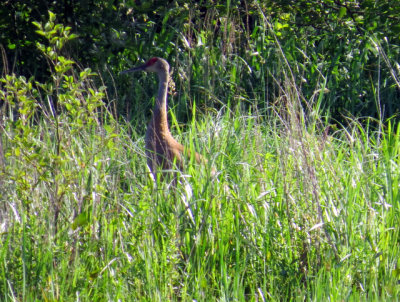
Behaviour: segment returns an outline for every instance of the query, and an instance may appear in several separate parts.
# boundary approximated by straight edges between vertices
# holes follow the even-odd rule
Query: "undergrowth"
[[[280,87],[283,102],[270,108],[271,116],[260,113],[254,108],[245,110],[226,107],[203,116],[194,114],[185,131],[181,131],[177,123],[171,128],[177,139],[188,146],[193,146],[209,159],[207,166],[201,168],[189,162],[176,188],[162,182],[154,184],[145,167],[144,140],[129,124],[111,114],[104,91],[93,84],[94,72],[80,69],[73,62],[60,54],[63,43],[72,38],[67,29],[55,23],[51,16],[45,28],[36,23],[38,30],[49,39],[49,46],[38,45],[52,67],[53,83],[44,84],[10,74],[1,79],[2,110],[0,140],[1,152],[0,197],[1,201],[0,290],[1,301],[136,301],[233,301],[292,301],[395,300],[399,295],[399,126],[391,122],[350,120],[347,125],[332,125],[325,121],[314,107],[303,110],[304,103],[289,72],[285,82]],[[369,122],[379,126],[369,128]]]

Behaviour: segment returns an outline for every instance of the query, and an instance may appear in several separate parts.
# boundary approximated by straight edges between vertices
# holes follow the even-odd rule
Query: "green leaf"
[[[56,18],[56,16],[53,12],[49,11],[49,20],[52,22],[54,22]]]
[[[70,40],[74,39],[78,37],[76,34],[70,34],[69,36],[69,40]]]
[[[42,24],[38,22],[34,21],[31,23],[36,26],[38,29],[42,29]]]
[[[72,229],[75,230],[77,228],[85,225],[88,224],[89,220],[89,216],[87,212],[83,212],[77,216],[72,224]]]
[[[338,16],[340,19],[344,17],[347,13],[347,11],[346,7],[344,7],[342,6],[339,10],[339,14]]]

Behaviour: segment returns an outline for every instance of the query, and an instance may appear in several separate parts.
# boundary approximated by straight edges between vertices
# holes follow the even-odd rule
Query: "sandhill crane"
[[[189,156],[194,156],[197,162],[207,162],[201,155],[196,152],[192,153],[181,144],[174,139],[170,132],[167,117],[167,100],[169,77],[169,65],[167,61],[158,57],[153,57],[144,64],[140,66],[121,72],[123,74],[136,71],[144,71],[157,73],[159,80],[158,94],[155,103],[153,114],[148,125],[145,138],[146,152],[148,166],[155,180],[157,179],[157,173],[161,170],[169,170],[174,168],[174,164],[181,170],[183,167],[183,159],[182,157],[184,152]]]

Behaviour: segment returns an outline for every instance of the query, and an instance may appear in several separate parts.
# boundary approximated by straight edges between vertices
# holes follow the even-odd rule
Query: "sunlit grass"
[[[3,174],[2,179],[9,186],[3,193],[3,216],[7,218],[7,227],[3,232],[1,282],[4,301],[42,299],[119,300],[208,300],[216,298],[224,300],[334,299],[364,299],[371,300],[395,297],[398,293],[397,201],[398,163],[397,135],[374,132],[367,134],[358,123],[331,133],[312,131],[303,126],[302,137],[257,115],[223,112],[219,118],[204,116],[195,126],[178,136],[179,141],[199,147],[217,172],[210,176],[210,167],[189,166],[185,173],[192,192],[187,198],[183,184],[173,188],[162,183],[153,184],[145,167],[142,137],[129,137],[124,130],[111,127],[113,143],[103,144],[104,138],[94,130],[69,139],[70,164],[65,164],[59,174],[63,176],[58,187],[65,186],[66,194],[60,200],[61,213],[57,219],[58,231],[54,234],[54,183],[27,179],[36,186],[30,189],[29,199],[24,199],[15,191],[11,175]],[[55,148],[48,136],[51,130],[42,123],[36,126],[38,138],[50,153]],[[11,155],[6,157],[7,171],[31,171],[27,162],[25,167],[15,166]],[[6,155],[13,148],[3,136]],[[69,174],[74,172],[73,182],[63,183]],[[321,208],[325,224],[321,224],[318,202]],[[73,164],[79,159],[83,164]]]
[[[170,114],[172,132],[179,141],[204,155],[209,161],[201,166],[187,160],[178,185],[174,186],[165,181],[152,182],[147,169],[144,148],[142,112],[128,122],[111,115],[104,104],[105,94],[91,82],[90,69],[79,73],[69,70],[72,64],[56,58],[61,65],[55,77],[59,81],[57,90],[58,110],[53,110],[52,90],[31,80],[9,76],[2,80],[2,98],[7,101],[3,108],[0,137],[2,150],[0,182],[0,236],[0,300],[5,301],[137,301],[286,301],[395,300],[399,293],[399,143],[399,127],[393,123],[370,120],[350,120],[347,125],[330,125],[317,109],[324,98],[322,94],[314,107],[299,95],[297,84],[286,80],[279,88],[279,97],[271,103],[257,99],[250,101],[230,87],[226,97],[238,106],[222,106],[215,95],[197,93],[190,100],[185,86],[179,92],[193,117],[183,126],[173,105]],[[205,111],[195,106],[199,97],[211,97],[222,108]],[[46,102],[38,102],[44,98],[34,87],[48,94]],[[236,67],[227,78],[237,80]],[[48,56],[57,56],[57,49],[49,50]],[[252,102],[266,105],[262,112]],[[212,92],[211,84],[202,90]]]

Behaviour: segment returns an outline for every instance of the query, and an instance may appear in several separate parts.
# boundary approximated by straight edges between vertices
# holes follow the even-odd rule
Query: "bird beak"
[[[136,71],[141,71],[145,70],[146,66],[147,67],[145,63],[144,65],[138,66],[124,71],[120,72],[120,74],[124,74]]]

